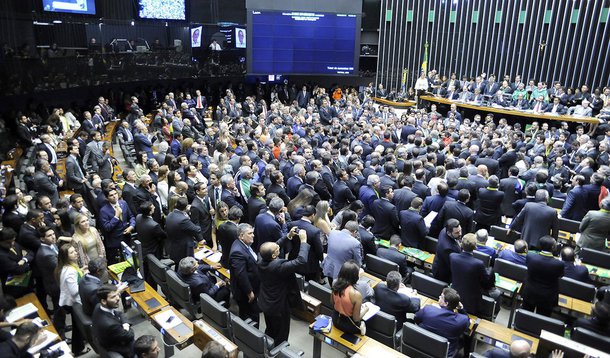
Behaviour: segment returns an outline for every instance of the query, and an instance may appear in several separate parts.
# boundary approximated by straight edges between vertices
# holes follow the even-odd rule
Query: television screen
[[[197,48],[201,47],[202,31],[202,26],[198,26],[200,27],[190,28],[191,34],[191,47],[193,48]]]
[[[43,11],[54,12],[72,13],[79,14],[96,15],[95,0],[42,0],[43,7]]]
[[[316,74],[339,75],[353,75],[356,71],[358,63],[357,43],[359,31],[360,19],[360,14],[310,12],[257,10],[250,10],[249,17],[250,44],[248,52],[249,58],[249,74]]]
[[[153,19],[176,20],[186,20],[186,9],[185,0],[138,0],[138,16],[142,19]]]
[[[235,28],[235,48],[246,48],[246,30],[243,28]]]

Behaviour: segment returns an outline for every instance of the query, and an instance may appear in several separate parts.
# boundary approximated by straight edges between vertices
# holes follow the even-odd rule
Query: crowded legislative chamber
[[[206,358],[475,357],[610,358],[610,0],[4,0],[0,2],[0,213],[0,357]]]

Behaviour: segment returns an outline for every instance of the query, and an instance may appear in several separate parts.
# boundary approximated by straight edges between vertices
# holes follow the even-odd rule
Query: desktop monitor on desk
[[[142,249],[141,244],[138,240],[134,240],[134,246],[135,250],[130,247],[127,243],[121,241],[121,248],[124,260],[129,263],[130,266],[133,267],[138,276],[139,279],[137,284],[130,283],[130,288],[132,293],[144,291],[145,290],[144,283],[144,271],[142,255]]]

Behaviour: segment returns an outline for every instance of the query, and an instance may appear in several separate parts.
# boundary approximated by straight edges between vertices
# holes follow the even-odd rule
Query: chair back
[[[197,315],[195,306],[192,299],[190,286],[181,280],[177,275],[175,271],[171,270],[167,270],[166,273],[168,288],[169,291],[176,304],[186,310],[194,317],[195,319]]]
[[[169,292],[167,283],[166,272],[170,268],[164,264],[156,257],[152,254],[148,254],[146,257],[148,264],[148,269],[150,274],[153,279],[161,289],[164,295],[170,300]]]
[[[479,307],[478,318],[479,318],[491,321],[495,321],[495,308],[497,303],[496,302],[493,298],[483,295],[482,298],[481,304]]]
[[[585,283],[566,277],[562,277],[559,281],[559,293],[570,297],[589,302],[593,302],[596,292],[596,288],[594,285]]]
[[[231,314],[228,309],[217,302],[207,294],[203,293],[200,296],[200,303],[203,320],[222,333],[226,337],[232,340],[231,318]]]
[[[269,349],[273,344],[273,340],[268,337],[261,331],[247,323],[237,316],[231,316],[234,338],[234,342],[245,357],[252,358],[265,358]]]
[[[558,226],[558,230],[567,232],[571,234],[574,234],[579,232],[580,225],[580,221],[571,220],[566,218],[559,218]]]
[[[299,290],[303,292],[307,292],[306,291],[305,279],[303,275],[297,273],[296,275],[297,283],[299,287]]]
[[[398,271],[400,267],[396,263],[371,254],[366,254],[366,260],[365,272],[366,272],[374,276],[385,280],[385,279],[390,271]]]
[[[518,282],[524,282],[527,276],[527,266],[519,265],[509,261],[502,259],[497,258],[494,263],[494,272],[504,277],[514,280]]]
[[[491,263],[491,256],[487,254],[477,250],[474,250],[473,252],[473,256],[478,259],[482,261],[484,263],[485,267],[489,267]]]
[[[493,225],[490,227],[490,231],[489,235],[493,237],[496,240],[511,244],[515,244],[513,243],[519,238],[519,234],[513,232],[509,235],[509,229],[504,228],[497,226]]]
[[[78,329],[84,339],[92,345],[92,322],[91,318],[84,313],[82,305],[79,303],[74,303],[72,307],[72,318],[74,329]],[[95,347],[91,346],[95,349]]]
[[[393,349],[397,348],[396,345],[396,319],[394,316],[382,311],[380,311],[366,322],[366,335],[380,342]]]
[[[610,347],[610,337],[606,336],[600,334],[584,328],[580,327],[575,327],[570,338],[575,341],[604,352],[608,352]]]
[[[438,243],[438,239],[430,236],[425,236],[423,246],[423,250],[424,250],[428,252],[435,253],[437,248]]]
[[[320,313],[325,315],[332,316],[334,309],[331,301],[331,297],[332,293],[331,289],[321,285],[310,279],[307,293],[321,302]]]
[[[445,282],[426,275],[419,272],[413,272],[411,280],[411,284],[412,288],[416,290],[423,295],[430,298],[437,299],[445,288],[449,285]]]
[[[401,343],[401,352],[406,355],[412,357],[432,358],[447,357],[449,347],[449,343],[447,339],[441,336],[426,330],[414,324],[408,322],[403,324]]]
[[[610,253],[607,253],[600,251],[587,248],[583,248],[580,252],[580,257],[583,263],[585,263],[603,268],[610,269]]]
[[[522,309],[518,309],[516,312],[513,324],[513,328],[518,331],[528,334],[535,337],[539,337],[542,330],[548,331],[563,337],[565,330],[565,325],[562,321],[541,315]]]
[[[553,208],[556,209],[562,209],[565,203],[565,199],[558,198],[554,197],[552,197],[551,196],[549,205]]]

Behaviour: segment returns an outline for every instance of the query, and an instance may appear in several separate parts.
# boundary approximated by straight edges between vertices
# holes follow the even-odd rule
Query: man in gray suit
[[[59,199],[58,186],[63,185],[63,180],[60,180],[58,184],[52,181],[51,179],[54,175],[51,169],[49,162],[43,159],[36,160],[36,171],[33,178],[34,180],[34,187],[39,196],[48,196],[51,200],[52,205],[55,206]]]
[[[577,251],[583,248],[587,248],[602,251],[604,250],[605,242],[606,238],[610,237],[610,197],[607,197],[602,200],[599,211],[589,211],[582,220],[579,229],[581,235],[577,243]]]
[[[332,286],[332,280],[336,279],[343,264],[350,260],[354,260],[360,267],[362,264],[362,246],[357,237],[359,230],[359,224],[355,221],[349,221],[343,230],[334,230],[330,232],[328,240],[328,246],[327,255],[323,262],[323,274],[328,277]]]
[[[547,205],[549,195],[547,189],[537,189],[535,196],[535,202],[526,203],[524,207],[511,223],[511,230],[521,231],[521,238],[527,242],[530,249],[537,250],[539,249],[538,243],[540,238],[547,235],[557,237],[558,233],[558,218],[556,210]]]
[[[81,194],[85,193],[86,184],[85,184],[87,180],[81,167],[78,160],[79,152],[79,146],[74,144],[69,144],[67,148],[69,153],[68,157],[66,159],[66,175],[67,187],[75,192]]]
[[[102,163],[104,156],[102,151],[101,144],[102,137],[100,133],[96,131],[91,132],[92,141],[87,144],[83,161],[83,165],[86,170],[96,172],[98,171],[99,167]]]
[[[113,173],[114,159],[110,153],[111,144],[106,141],[102,142],[102,147],[101,151],[103,156],[101,160],[98,163],[99,168],[98,169],[98,173],[102,179],[112,179]]]

